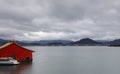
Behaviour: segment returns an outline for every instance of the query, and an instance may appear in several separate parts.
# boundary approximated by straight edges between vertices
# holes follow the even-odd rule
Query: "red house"
[[[22,62],[23,61],[32,61],[32,52],[34,52],[34,51],[27,49],[17,44],[13,41],[11,41],[1,46],[0,47],[0,58],[3,57],[12,57],[17,60]]]

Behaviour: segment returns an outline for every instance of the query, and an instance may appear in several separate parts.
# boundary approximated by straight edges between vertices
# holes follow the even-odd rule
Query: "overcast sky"
[[[78,40],[82,38],[86,38],[88,37],[94,39],[103,40],[116,39],[120,38],[120,0],[0,0],[0,38],[6,39],[23,40],[48,40],[61,39],[74,40]]]

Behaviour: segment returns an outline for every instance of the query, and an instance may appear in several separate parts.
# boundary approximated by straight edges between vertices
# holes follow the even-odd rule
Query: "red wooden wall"
[[[27,58],[28,56],[31,60],[32,58],[32,52],[34,51],[29,50],[18,45],[14,43],[13,43],[9,45],[8,46],[1,49],[0,50],[0,57],[12,57],[10,56],[14,54],[15,56],[16,54],[16,59],[18,60],[22,60]]]

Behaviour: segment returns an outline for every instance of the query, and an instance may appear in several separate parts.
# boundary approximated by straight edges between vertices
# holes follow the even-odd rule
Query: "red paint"
[[[32,58],[32,52],[34,51],[30,50],[29,50],[16,44],[15,42],[11,42],[10,44],[2,48],[0,48],[0,57],[12,57],[10,56],[14,54],[15,56],[16,54],[16,60],[23,60],[27,58],[28,56],[31,60]]]

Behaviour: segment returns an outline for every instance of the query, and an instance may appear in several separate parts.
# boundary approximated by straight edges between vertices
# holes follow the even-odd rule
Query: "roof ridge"
[[[0,49],[2,49],[12,44],[14,44],[28,51],[34,52],[34,51],[21,46],[22,45],[20,45],[13,41],[9,41],[9,42],[1,46],[0,45]]]
[[[7,43],[6,43],[1,46],[0,45],[0,49],[4,48],[4,47],[8,46],[14,42],[9,42]]]

